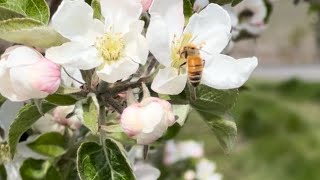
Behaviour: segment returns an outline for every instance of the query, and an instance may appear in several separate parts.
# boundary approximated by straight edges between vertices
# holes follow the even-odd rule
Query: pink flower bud
[[[0,64],[0,93],[12,101],[24,101],[30,99],[44,98],[50,94],[52,94],[58,89],[61,80],[60,75],[61,75],[60,66],[43,57],[40,53],[33,49],[25,46],[14,46],[7,49],[1,57]]]
[[[151,97],[144,99],[141,103],[137,103],[133,104],[126,108],[121,116],[121,125],[125,133],[130,136],[137,139],[137,143],[146,145],[151,143],[155,141],[162,136],[169,126],[172,126],[175,122],[175,118],[172,109],[171,104],[168,102],[158,98]]]
[[[151,5],[153,0],[141,0],[141,3],[143,7],[143,12],[147,12],[149,9]]]

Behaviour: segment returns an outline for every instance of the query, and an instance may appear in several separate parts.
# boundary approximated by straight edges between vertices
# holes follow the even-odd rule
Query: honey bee
[[[200,48],[199,48],[192,44],[189,44],[185,46],[180,50],[180,57],[184,59],[185,61],[184,63],[180,65],[180,68],[185,65],[187,65],[188,81],[191,86],[193,91],[191,95],[192,99],[196,100],[195,88],[200,84],[203,70],[205,63],[205,62],[200,56]]]
[[[185,62],[179,66],[187,65],[188,79],[189,83],[194,87],[197,87],[200,83],[205,62],[200,56],[200,49],[194,45],[193,44],[189,44],[185,46],[184,46],[180,52],[180,57],[186,60],[185,61]]]

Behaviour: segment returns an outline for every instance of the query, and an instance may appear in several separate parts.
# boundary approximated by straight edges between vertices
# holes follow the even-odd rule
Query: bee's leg
[[[179,67],[178,71],[178,75],[180,75],[180,71],[182,66],[186,65],[187,62],[182,63]]]
[[[205,66],[206,60],[203,59],[203,68]]]

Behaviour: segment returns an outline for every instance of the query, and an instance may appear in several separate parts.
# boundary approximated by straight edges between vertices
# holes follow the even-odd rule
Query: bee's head
[[[188,45],[186,45],[183,49],[183,50],[188,56],[192,55],[191,56],[195,55],[199,55],[199,48],[194,45],[190,44]]]

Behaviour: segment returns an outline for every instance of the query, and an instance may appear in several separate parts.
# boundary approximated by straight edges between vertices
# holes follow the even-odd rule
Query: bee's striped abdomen
[[[203,67],[203,60],[198,56],[189,56],[187,60],[188,72],[188,78],[189,82],[192,86],[197,87],[200,83],[202,75]]]

